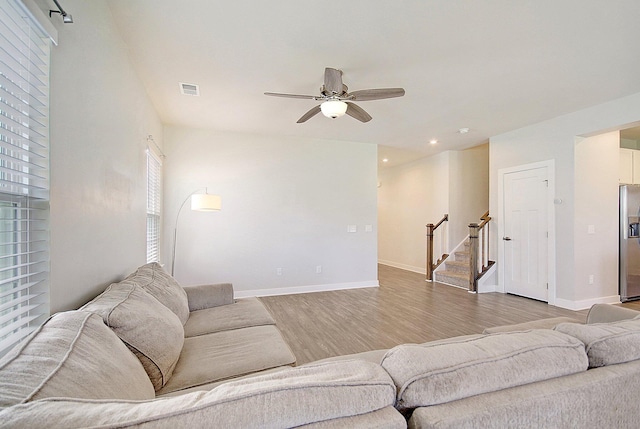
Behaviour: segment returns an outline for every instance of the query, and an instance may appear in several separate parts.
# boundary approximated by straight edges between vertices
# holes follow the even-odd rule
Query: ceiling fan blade
[[[353,103],[347,101],[347,107],[346,114],[362,122],[369,122],[372,118],[367,112],[360,107]]]
[[[280,93],[265,92],[264,95],[270,96],[283,97],[288,98],[309,99],[315,99],[318,97],[314,96],[308,95],[286,94]]]
[[[342,75],[342,71],[336,69],[325,67],[324,84],[324,90],[329,93],[338,94],[342,94],[344,90],[343,88]]]
[[[353,91],[349,95],[353,96],[353,100],[360,101],[365,101],[381,99],[400,97],[406,94],[404,88],[381,88],[379,89],[370,89]]]
[[[298,119],[297,123],[303,123],[305,122],[312,117],[321,112],[321,108],[320,105],[314,107],[307,112],[299,119]]]

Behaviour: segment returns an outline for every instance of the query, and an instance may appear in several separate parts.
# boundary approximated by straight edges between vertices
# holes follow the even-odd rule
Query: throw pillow
[[[0,409],[41,399],[53,397],[65,398],[140,400],[151,399],[155,397],[154,389],[141,364],[122,342],[103,322],[99,316],[90,312],[71,311],[55,314],[33,333],[0,359]]]
[[[189,317],[189,309],[187,295],[181,285],[156,262],[153,262],[140,267],[132,274],[125,279],[137,284],[177,315],[183,326]]]
[[[155,389],[159,390],[167,383],[174,369],[180,355],[184,341],[184,332],[182,324],[176,315],[138,285],[127,280],[110,285],[103,293],[80,309],[93,312],[101,316],[105,324],[110,327],[140,360]]]

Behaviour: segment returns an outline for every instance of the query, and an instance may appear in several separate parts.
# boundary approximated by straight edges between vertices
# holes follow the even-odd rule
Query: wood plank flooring
[[[481,333],[485,327],[505,325],[552,317],[565,316],[585,320],[587,310],[576,312],[548,305],[542,302],[501,293],[471,294],[465,290],[437,283],[425,282],[423,275],[387,266],[379,265],[379,288],[371,288],[266,297],[261,297],[262,301],[272,314],[296,357],[298,365],[329,357],[391,347],[404,343],[418,343],[460,335]],[[623,305],[640,310],[640,301]]]

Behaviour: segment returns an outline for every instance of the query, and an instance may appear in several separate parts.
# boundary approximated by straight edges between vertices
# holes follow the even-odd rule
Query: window
[[[158,262],[160,258],[160,234],[161,202],[162,164],[160,158],[150,146],[147,150],[147,262]]]
[[[50,40],[20,1],[14,0],[0,1],[0,355],[4,354],[18,342],[46,320],[49,314],[49,236],[48,227],[49,205],[49,134],[48,129]]]

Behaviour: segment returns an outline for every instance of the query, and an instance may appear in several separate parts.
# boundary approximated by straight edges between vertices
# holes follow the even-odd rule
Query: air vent
[[[186,95],[195,96],[199,96],[199,85],[186,83],[180,83],[180,88],[181,94]]]

